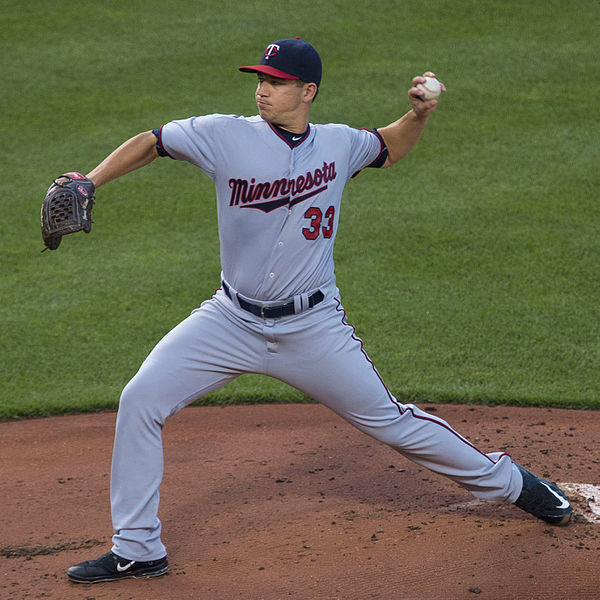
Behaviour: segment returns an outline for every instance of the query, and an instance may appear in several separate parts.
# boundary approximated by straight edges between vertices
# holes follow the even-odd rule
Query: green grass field
[[[99,189],[92,234],[66,237],[58,251],[40,254],[39,209],[47,186],[56,175],[69,170],[89,171],[125,139],[175,118],[214,112],[255,114],[253,77],[236,72],[237,65],[257,61],[266,43],[298,34],[317,46],[324,60],[324,81],[310,120],[370,127],[386,125],[409,109],[406,93],[412,76],[432,69],[449,88],[420,143],[410,156],[390,170],[364,172],[347,186],[336,250],[337,277],[349,317],[391,390],[403,401],[512,403],[599,409],[600,328],[598,303],[600,254],[598,189],[600,127],[596,111],[600,85],[597,45],[598,2],[583,0],[574,7],[559,1],[432,0],[426,3],[379,1],[280,2],[88,1],[1,0],[1,84],[3,95],[0,194],[0,419],[116,408],[120,391],[157,340],[219,286],[219,263],[214,194],[210,180],[190,165],[164,159]],[[305,401],[302,395],[283,384],[259,376],[246,376],[202,401],[224,403]]]

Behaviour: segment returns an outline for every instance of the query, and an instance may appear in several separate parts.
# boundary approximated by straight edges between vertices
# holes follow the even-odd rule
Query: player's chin
[[[263,102],[257,102],[257,107],[260,114],[268,114],[272,111],[270,105]]]
[[[268,122],[273,122],[274,118],[274,116],[270,111],[259,108],[259,114],[263,120],[264,120]]]

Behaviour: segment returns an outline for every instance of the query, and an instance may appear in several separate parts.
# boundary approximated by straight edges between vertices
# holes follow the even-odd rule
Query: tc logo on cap
[[[265,58],[268,59],[278,54],[280,47],[279,45],[273,43],[268,45],[265,51]]]

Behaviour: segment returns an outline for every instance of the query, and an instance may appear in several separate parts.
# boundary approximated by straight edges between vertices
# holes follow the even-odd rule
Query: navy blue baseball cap
[[[279,78],[300,80],[320,86],[322,71],[322,65],[320,56],[313,46],[300,38],[291,38],[278,40],[268,45],[258,65],[244,66],[239,67],[239,71],[262,73]]]

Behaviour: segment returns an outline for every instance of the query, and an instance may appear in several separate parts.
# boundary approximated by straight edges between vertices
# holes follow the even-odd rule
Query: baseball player
[[[439,101],[426,99],[417,85],[426,80],[416,76],[408,93],[412,109],[384,128],[359,130],[340,124],[317,125],[309,122],[309,113],[321,82],[321,59],[313,46],[300,38],[276,40],[266,47],[259,64],[238,68],[259,76],[255,93],[258,115],[250,117],[214,114],[177,120],[135,136],[117,149],[86,176],[70,173],[97,188],[114,179],[146,165],[160,156],[191,162],[213,180],[216,189],[222,272],[220,289],[158,342],[122,393],[117,417],[111,475],[111,507],[114,533],[112,550],[97,559],[83,562],[67,570],[71,581],[87,583],[163,575],[168,569],[167,551],[161,540],[161,523],[157,517],[163,465],[162,430],[167,418],[195,400],[246,373],[262,373],[286,382],[327,406],[358,429],[389,446],[420,465],[448,477],[481,499],[511,502],[535,516],[553,524],[567,524],[573,509],[557,485],[540,479],[517,464],[504,452],[485,453],[474,446],[443,420],[409,404],[400,404],[386,387],[346,317],[334,276],[333,248],[339,222],[342,193],[347,182],[363,168],[387,168],[400,160],[415,146]]]

